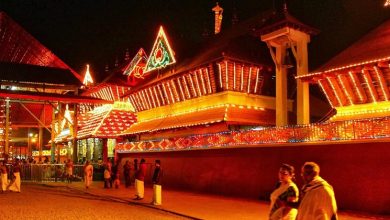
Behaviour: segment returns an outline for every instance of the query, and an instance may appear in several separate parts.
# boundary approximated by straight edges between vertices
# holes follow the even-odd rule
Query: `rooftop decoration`
[[[226,147],[254,146],[272,144],[282,144],[309,143],[336,142],[366,140],[368,139],[380,141],[390,139],[390,117],[377,118],[341,121],[300,125],[276,127],[260,127],[256,129],[243,131],[227,131],[215,133],[203,134],[180,137],[168,138],[120,143],[115,148],[116,153],[166,151],[175,151],[205,149],[216,149]]]
[[[176,63],[175,56],[174,58],[174,53],[171,48],[163,28],[161,25],[156,39],[153,48],[149,57],[146,64],[145,70],[144,72],[146,73],[157,69],[164,68],[169,65]]]
[[[87,63],[86,67],[87,65],[87,69],[84,77],[83,84],[86,86],[90,85],[88,84],[93,84],[93,80],[89,70],[89,66]]]
[[[212,12],[213,10],[215,14],[215,34],[217,34],[221,31],[221,27],[223,15],[222,16],[223,12],[223,8],[219,6],[219,3],[217,2],[215,7],[212,8]]]
[[[80,115],[79,125],[80,127],[77,133],[77,138],[85,138],[92,137],[109,138],[118,136],[121,132],[129,128],[136,120],[136,116],[134,113],[134,109],[130,103],[126,102],[116,102],[112,105],[104,105],[96,108],[92,111],[82,115]]]
[[[125,68],[124,72],[122,73],[125,75],[127,75],[127,80],[130,85],[135,85],[138,78],[139,79],[143,79],[144,77],[144,72],[146,63],[148,59],[148,58],[143,48],[140,48],[136,55],[135,56],[131,61]]]

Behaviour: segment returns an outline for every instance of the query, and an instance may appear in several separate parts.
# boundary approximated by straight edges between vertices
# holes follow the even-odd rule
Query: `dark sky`
[[[74,69],[83,74],[86,62],[91,64],[93,72],[103,74],[105,64],[113,65],[115,58],[122,60],[127,47],[132,57],[141,46],[149,53],[153,44],[159,25],[164,25],[171,42],[173,49],[201,42],[203,29],[213,30],[213,16],[211,9],[215,4],[216,0],[71,0],[0,0],[0,9],[4,11],[42,43]],[[390,18],[390,8],[383,8],[384,0],[288,0],[289,12],[301,21],[321,30],[320,34],[313,37],[309,49],[309,62],[312,68],[316,68],[356,40],[369,30],[377,26],[386,19]],[[231,16],[234,6],[241,21],[264,11],[272,9],[274,5],[274,0],[219,0],[220,4],[224,9],[223,29],[231,27]]]

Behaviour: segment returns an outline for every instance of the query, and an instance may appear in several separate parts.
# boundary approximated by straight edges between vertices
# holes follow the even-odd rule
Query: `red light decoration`
[[[157,69],[164,68],[169,65],[176,63],[176,61],[174,55],[162,26],[161,25],[156,39],[150,55],[147,61],[145,69],[145,73],[152,71]]]
[[[204,149],[212,149],[224,147],[256,146],[264,144],[278,144],[283,143],[287,144],[298,143],[315,143],[339,141],[375,139],[386,139],[390,138],[390,117],[384,117],[382,118],[377,118],[341,121],[314,124],[277,127],[265,127],[258,130],[236,131],[230,131],[215,133],[195,135],[190,136],[133,142],[119,143],[115,148],[117,153],[163,151],[172,151]]]

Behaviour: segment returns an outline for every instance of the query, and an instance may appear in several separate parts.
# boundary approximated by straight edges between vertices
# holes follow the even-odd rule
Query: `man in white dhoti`
[[[89,188],[92,182],[93,178],[93,167],[90,163],[88,160],[84,166],[84,182],[87,190]]]
[[[6,165],[4,161],[1,161],[0,164],[0,173],[1,177],[0,179],[1,187],[1,191],[4,192],[6,191],[8,183],[8,173]]]
[[[8,190],[9,190],[13,192],[21,192],[21,183],[20,174],[21,168],[19,164],[19,160],[17,158],[15,162],[13,165],[12,170],[13,176],[12,180],[8,186]]]
[[[313,162],[307,162],[303,165],[301,174],[305,182],[301,193],[303,197],[300,202],[298,209],[298,213],[297,220],[321,219],[322,220],[337,220],[337,207],[334,192],[332,186],[319,176],[320,170],[319,166]]]
[[[144,197],[144,181],[146,173],[146,169],[147,169],[145,162],[145,159],[141,159],[141,161],[139,165],[139,168],[136,173],[135,186],[136,192],[136,196],[135,200],[142,200]]]
[[[161,161],[159,160],[155,160],[155,168],[152,179],[153,185],[153,199],[152,203],[155,205],[161,205],[162,203],[161,191],[162,187],[161,186],[162,174]]]

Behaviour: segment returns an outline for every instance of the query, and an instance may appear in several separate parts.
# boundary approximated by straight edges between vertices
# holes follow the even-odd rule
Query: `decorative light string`
[[[208,68],[206,68],[206,75],[207,81],[209,92],[210,95],[212,93],[212,89],[210,76],[208,70]]]

